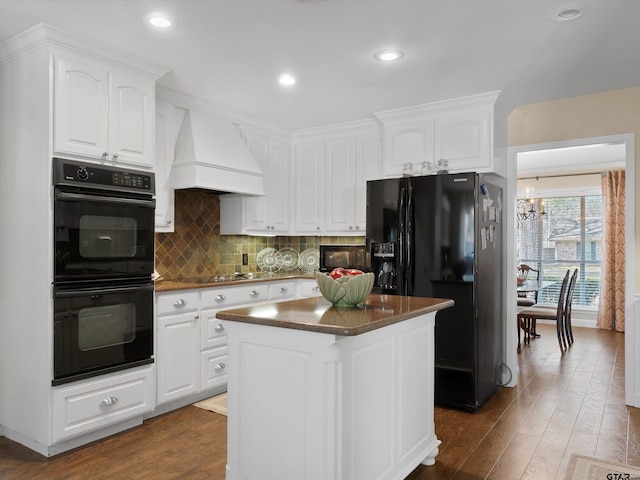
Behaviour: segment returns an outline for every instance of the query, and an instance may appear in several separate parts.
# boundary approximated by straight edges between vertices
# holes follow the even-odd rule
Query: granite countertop
[[[189,279],[173,279],[169,280],[161,279],[155,281],[155,291],[159,293],[166,292],[193,289],[219,287],[226,287],[254,283],[277,281],[301,278],[315,280],[314,276],[301,273],[296,273],[286,272],[288,273],[265,274],[261,273],[253,274],[253,278],[243,277],[239,277],[233,280],[216,281],[214,277],[204,277]]]
[[[343,308],[333,307],[331,303],[322,297],[314,297],[289,301],[263,304],[218,312],[216,317],[225,320],[332,334],[344,336],[354,336],[425,314],[454,306],[454,301],[447,299],[370,294],[361,306],[354,308]]]

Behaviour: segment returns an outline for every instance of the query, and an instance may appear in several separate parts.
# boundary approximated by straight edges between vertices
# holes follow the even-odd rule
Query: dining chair
[[[527,292],[518,293],[517,305],[520,307],[529,307],[535,305],[538,301],[538,291],[533,292],[533,298],[530,297]],[[526,280],[529,279],[529,275],[533,273],[532,278],[533,280],[533,275],[535,275],[535,280],[539,280],[540,271],[533,268],[526,264],[520,264],[518,267],[518,278]]]
[[[565,336],[568,340],[569,346],[574,343],[574,339],[572,329],[571,319],[572,305],[572,300],[575,287],[577,281],[578,269],[576,268],[573,273],[570,280],[569,285],[567,292],[564,313],[564,322]]]
[[[518,352],[521,348],[520,335],[520,329],[524,330],[524,341],[526,345],[530,343],[531,332],[535,331],[535,323],[538,319],[555,320],[559,345],[562,352],[564,352],[568,349],[569,345],[565,332],[564,320],[565,318],[565,306],[570,273],[568,269],[563,280],[558,299],[557,308],[535,306],[521,310],[517,315],[518,329]]]

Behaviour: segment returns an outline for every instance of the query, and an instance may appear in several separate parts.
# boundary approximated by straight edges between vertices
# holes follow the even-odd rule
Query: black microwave
[[[366,245],[320,245],[320,271],[330,271],[338,267],[359,269],[365,271],[367,263],[366,258]]]

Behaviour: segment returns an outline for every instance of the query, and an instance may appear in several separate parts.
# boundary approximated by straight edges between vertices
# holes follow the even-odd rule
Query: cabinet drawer
[[[291,299],[296,296],[296,281],[289,281],[283,282],[271,283],[269,287],[269,299],[274,301]]]
[[[201,352],[201,383],[200,385],[201,391],[213,388],[227,383],[228,373],[227,375],[228,363],[227,346],[221,347],[212,349]]]
[[[201,349],[203,350],[216,347],[227,345],[227,333],[223,323],[221,320],[216,318],[216,313],[221,309],[210,309],[208,310],[203,310],[200,315],[201,321]]]
[[[268,300],[268,283],[254,283],[254,284],[232,287],[216,287],[202,291],[202,308],[225,308],[229,306],[244,304],[248,304],[256,302]]]
[[[158,316],[172,314],[194,311],[199,308],[199,291],[183,291],[181,292],[174,292],[166,294],[157,294],[156,299],[156,313]]]
[[[53,393],[53,442],[57,441],[116,423],[124,420],[153,410],[155,394],[153,367],[149,366],[144,368],[117,374],[96,380],[85,381],[69,386],[54,388]]]
[[[318,286],[316,280],[298,280],[298,297],[302,298],[309,297],[320,296],[321,294]]]

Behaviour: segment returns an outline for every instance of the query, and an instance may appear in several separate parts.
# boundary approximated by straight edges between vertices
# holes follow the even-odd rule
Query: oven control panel
[[[125,191],[151,194],[155,193],[154,174],[150,172],[144,172],[102,165],[92,164],[65,159],[53,158],[53,185],[79,186],[107,190]]]

